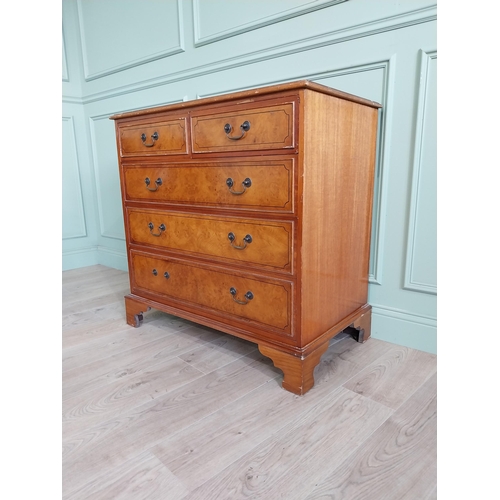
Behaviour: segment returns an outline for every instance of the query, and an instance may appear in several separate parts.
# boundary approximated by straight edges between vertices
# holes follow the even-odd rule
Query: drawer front
[[[123,166],[126,201],[143,201],[186,204],[191,205],[225,206],[235,208],[262,210],[273,210],[293,213],[293,188],[294,184],[293,159],[251,162],[240,161],[229,163],[208,163],[191,165],[171,164],[167,166]]]
[[[149,123],[126,125],[119,126],[119,136],[120,154],[123,156],[137,156],[187,154],[186,119],[183,117],[178,119],[166,120]]]
[[[129,234],[131,243],[154,246],[177,251],[187,252],[196,257],[210,257],[227,261],[246,263],[292,272],[293,222],[259,221],[248,219],[224,218],[178,214],[166,211],[147,211],[128,209]]]
[[[238,108],[233,111],[207,115],[198,115],[193,111],[192,118],[192,147],[193,153],[234,151],[245,150],[265,150],[291,148],[295,148],[294,119],[294,103],[290,102],[277,105],[252,109],[242,109]]]
[[[286,334],[291,334],[291,324],[292,282],[290,282],[243,276],[199,266],[194,266],[177,260],[147,256],[131,251],[132,267],[132,292],[148,291],[208,309],[225,317],[229,316],[233,319],[250,320],[266,327],[270,327]]]

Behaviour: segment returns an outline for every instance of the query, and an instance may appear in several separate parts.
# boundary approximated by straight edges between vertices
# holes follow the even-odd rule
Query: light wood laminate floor
[[[282,373],[250,343],[157,311],[145,312],[143,324],[137,329],[126,325],[123,296],[129,292],[128,273],[110,268],[94,266],[63,272],[63,310],[62,381],[63,499],[143,500],[220,499],[310,500],[317,499],[361,500],[424,500],[436,498],[436,356],[431,354],[373,339],[361,345],[344,333],[334,338],[315,371],[316,385],[302,398],[281,389]]]

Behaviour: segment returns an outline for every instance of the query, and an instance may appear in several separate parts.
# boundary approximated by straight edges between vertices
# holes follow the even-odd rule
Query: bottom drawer
[[[154,257],[131,250],[131,291],[140,295],[141,290],[182,301],[197,306],[202,306],[223,317],[239,321],[246,320],[258,323],[259,327],[271,328],[289,336],[292,330],[291,325],[292,282],[246,276],[239,273],[205,267],[201,265],[194,265],[175,259]]]

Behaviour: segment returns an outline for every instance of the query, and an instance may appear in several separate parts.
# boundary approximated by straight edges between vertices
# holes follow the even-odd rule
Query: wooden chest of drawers
[[[284,372],[283,388],[302,395],[314,385],[313,372],[332,337],[349,327],[361,343],[370,336],[371,307],[367,303],[370,233],[378,112],[379,104],[307,81],[284,84],[112,116],[115,121],[129,267],[131,293],[125,297],[128,324],[138,326],[148,308],[158,309],[251,341]]]

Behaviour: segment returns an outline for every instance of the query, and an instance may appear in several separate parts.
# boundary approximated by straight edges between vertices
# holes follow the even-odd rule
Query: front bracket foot
[[[321,357],[328,348],[329,343],[325,342],[312,352],[304,356],[290,354],[268,346],[262,345],[258,346],[260,352],[265,356],[271,358],[275,366],[283,371],[284,376],[282,384],[283,388],[297,395],[302,395],[309,391],[314,385],[314,378],[313,373],[315,368],[319,363]]]

